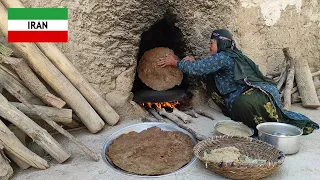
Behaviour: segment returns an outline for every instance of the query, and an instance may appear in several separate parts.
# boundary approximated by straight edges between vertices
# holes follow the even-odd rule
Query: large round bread
[[[157,175],[166,174],[178,170],[192,160],[193,156],[193,145],[189,136],[181,132],[175,131],[163,131],[158,127],[153,127],[139,133],[135,132],[130,132],[127,134],[122,135],[116,138],[110,146],[106,154],[116,166],[128,172],[143,175]]]
[[[140,61],[138,68],[138,75],[139,77],[142,81],[144,83],[149,87],[155,90],[160,91],[167,90],[172,88],[177,85],[180,85],[182,81],[183,77],[183,73],[177,68],[172,66],[168,66],[163,68],[157,65],[157,61],[161,58],[165,58],[167,54],[168,55],[173,55],[177,59],[179,59],[170,48],[158,47],[145,52]]]

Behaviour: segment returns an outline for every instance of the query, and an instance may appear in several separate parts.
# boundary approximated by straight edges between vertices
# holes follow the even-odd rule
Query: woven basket
[[[196,156],[207,168],[216,173],[222,176],[232,179],[260,179],[269,175],[275,171],[283,162],[285,157],[283,152],[268,144],[262,141],[247,137],[218,136],[204,140],[198,143],[194,148],[194,152]],[[210,162],[203,159],[204,150],[211,149],[223,148],[233,146],[239,149],[241,154],[248,156],[254,159],[258,159],[267,160],[266,164],[260,164],[232,162],[227,163],[225,162]]]

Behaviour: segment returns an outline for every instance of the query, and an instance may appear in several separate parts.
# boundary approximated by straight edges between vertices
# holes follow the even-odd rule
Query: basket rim
[[[205,162],[206,163],[206,167],[210,162],[210,164],[213,163],[219,166],[220,167],[238,167],[236,168],[243,167],[249,168],[252,167],[274,167],[280,165],[284,162],[285,156],[284,152],[283,152],[270,144],[267,143],[260,140],[249,137],[232,136],[226,135],[222,135],[224,136],[217,136],[211,137],[199,142],[194,146],[193,150],[196,157],[201,161]],[[229,138],[238,138],[247,140],[249,142],[258,142],[271,147],[279,151],[279,155],[277,159],[277,161],[270,162],[270,161],[263,164],[252,163],[232,162],[223,162],[225,161],[217,162],[210,161],[203,159],[203,157],[199,154],[198,150],[197,150],[200,145],[204,143],[221,139],[227,139]]]

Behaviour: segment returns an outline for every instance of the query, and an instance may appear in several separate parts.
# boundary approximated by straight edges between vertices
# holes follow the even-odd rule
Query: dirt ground
[[[58,179],[79,180],[97,180],[101,179],[116,180],[129,180],[142,179],[135,176],[130,176],[119,173],[115,171],[105,164],[101,158],[100,158],[99,162],[94,162],[73,144],[60,135],[54,136],[72,155],[71,159],[62,164],[58,164],[55,160],[49,160],[50,168],[46,170],[37,170],[32,168],[22,171],[16,168],[14,175],[13,180],[54,180]],[[299,180],[303,179],[314,180],[319,179],[320,171],[320,151],[320,131],[316,131],[312,134],[301,138],[301,147],[299,152],[294,155],[287,156],[283,165],[273,174],[265,179],[268,180]],[[112,127],[106,126],[99,134],[91,134],[86,130],[82,130],[71,133],[94,150],[93,151],[100,154],[104,142],[109,135],[123,127],[133,124],[141,122],[140,120],[128,120],[120,122],[117,126]],[[197,160],[192,165],[181,171],[172,175],[165,176],[160,179],[167,180],[172,179],[179,180],[191,180],[195,179],[199,180],[216,179],[226,179],[215,174],[208,170]],[[193,128],[196,131],[207,136],[214,134],[213,129],[214,124],[220,120],[230,119],[217,112],[216,115],[216,120],[213,121],[203,117],[194,120],[189,126]],[[320,123],[320,110],[310,110],[302,108],[299,104],[293,106],[294,111],[302,113],[306,115],[316,122]]]

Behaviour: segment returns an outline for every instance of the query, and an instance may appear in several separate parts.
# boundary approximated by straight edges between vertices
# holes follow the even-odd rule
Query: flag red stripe
[[[8,42],[68,42],[68,31],[8,31]]]

